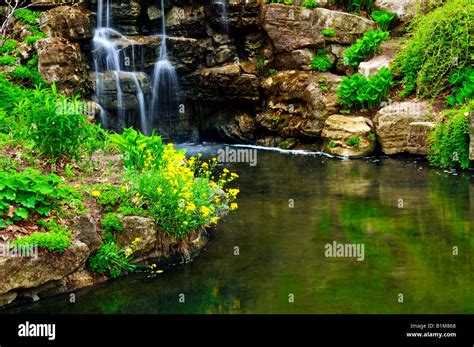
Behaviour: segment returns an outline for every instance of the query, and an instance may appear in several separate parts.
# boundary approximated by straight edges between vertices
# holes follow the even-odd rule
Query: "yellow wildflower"
[[[230,206],[230,210],[233,211],[237,209],[238,208],[238,204],[236,203],[231,203]]]
[[[215,216],[211,218],[210,221],[211,224],[217,224],[218,220],[218,218],[219,217]]]
[[[99,197],[101,194],[99,191],[95,190],[93,191],[92,192],[92,196],[95,197]]]

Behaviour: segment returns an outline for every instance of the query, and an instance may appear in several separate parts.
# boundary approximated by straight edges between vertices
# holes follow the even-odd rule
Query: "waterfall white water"
[[[229,34],[229,30],[228,11],[228,0],[213,0],[214,4],[219,4],[221,8],[220,10],[221,18],[220,17],[221,26],[223,33],[227,35]]]
[[[178,81],[175,69],[168,59],[167,50],[167,42],[165,16],[164,0],[161,0],[161,8],[162,22],[160,54],[158,60],[154,66],[154,73],[152,79],[152,89],[150,113],[155,120],[157,116],[170,116],[176,113]]]
[[[105,27],[103,26],[104,18],[104,0],[98,0],[97,21],[97,26],[93,39],[94,49],[93,53],[94,59],[94,66],[96,74],[96,95],[98,100],[101,100],[101,91],[103,86],[102,73],[110,70],[115,76],[117,106],[119,119],[124,123],[125,117],[125,111],[124,96],[121,85],[121,77],[130,77],[135,85],[135,90],[140,120],[141,131],[148,134],[148,123],[146,110],[145,99],[140,83],[135,71],[123,71],[120,56],[120,51],[115,42],[119,40],[123,42],[131,42],[128,38],[110,27],[111,14],[110,7],[110,0],[105,0]]]

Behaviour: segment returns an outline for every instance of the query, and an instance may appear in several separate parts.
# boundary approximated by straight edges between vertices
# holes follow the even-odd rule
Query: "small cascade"
[[[157,118],[169,117],[177,113],[177,103],[178,81],[177,75],[174,67],[168,59],[167,50],[167,42],[165,19],[165,13],[164,0],[161,0],[162,28],[161,32],[162,36],[160,50],[160,54],[158,60],[154,66],[154,71],[152,79],[152,87],[150,113],[156,122]]]
[[[214,3],[219,5],[221,18],[220,19],[222,32],[227,35],[229,34],[229,30],[228,9],[228,1],[230,0],[213,0]]]
[[[145,97],[135,71],[123,71],[121,62],[120,51],[115,42],[120,41],[130,41],[129,39],[114,29],[110,28],[110,21],[111,17],[110,10],[110,0],[103,0],[98,0],[97,21],[97,26],[93,40],[94,47],[93,56],[96,75],[96,98],[101,101],[101,93],[104,86],[103,73],[110,71],[115,75],[116,87],[116,93],[118,116],[123,125],[125,122],[125,106],[124,95],[121,85],[121,78],[130,77],[134,84],[140,119],[141,131],[148,134],[148,124],[145,101]],[[104,1],[105,1],[105,19],[104,16]],[[107,125],[103,124],[104,128]]]

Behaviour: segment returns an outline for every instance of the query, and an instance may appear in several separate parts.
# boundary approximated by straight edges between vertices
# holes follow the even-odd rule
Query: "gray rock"
[[[89,214],[85,214],[78,217],[76,221],[75,229],[77,234],[77,238],[82,242],[86,244],[91,252],[92,253],[96,252],[100,248],[101,244],[101,240],[97,231],[96,225],[92,218]]]
[[[123,228],[122,232],[116,234],[117,245],[123,248],[135,246],[134,253],[136,256],[147,254],[155,248],[157,240],[157,233],[158,231],[153,219],[139,216],[125,216],[121,218],[122,229]],[[135,239],[140,239],[140,242],[134,243]]]

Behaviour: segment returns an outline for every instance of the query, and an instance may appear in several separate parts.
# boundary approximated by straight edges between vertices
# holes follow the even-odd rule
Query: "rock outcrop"
[[[91,39],[93,30],[95,26],[95,18],[92,12],[83,6],[59,6],[47,12],[44,12],[40,18],[40,29],[49,37],[63,37],[72,41],[76,40]]]
[[[267,4],[262,10],[262,24],[267,33],[274,43],[277,52],[290,52],[299,49],[320,47],[326,43],[337,43],[349,45],[355,43],[357,38],[360,38],[366,31],[377,28],[375,22],[352,14],[320,8],[310,9],[298,6],[287,6],[280,4]],[[334,36],[330,37],[323,35],[323,29],[332,29],[334,32]]]
[[[39,40],[34,44],[38,55],[38,70],[41,76],[47,83],[51,83],[55,82],[58,91],[68,95],[74,95],[79,93],[86,96],[90,91],[88,87],[88,66],[83,57],[79,43],[73,43],[62,37],[53,37]]]
[[[324,151],[330,154],[346,157],[359,157],[371,155],[375,149],[375,135],[373,132],[373,124],[371,120],[363,117],[355,117],[340,115],[332,115],[326,120],[324,128],[321,135],[325,142]]]
[[[424,145],[415,145],[413,142],[415,138],[421,138],[413,136],[410,141],[410,147],[409,144],[409,138],[411,123],[430,121],[430,111],[427,102],[396,102],[388,106],[381,108],[374,118],[376,128],[376,132],[378,140],[384,153],[390,155],[400,153],[409,152],[409,147],[411,148],[411,151],[419,151],[414,148],[426,146],[425,139],[423,141]],[[413,130],[412,135],[417,131]],[[419,125],[413,125],[416,127]]]

